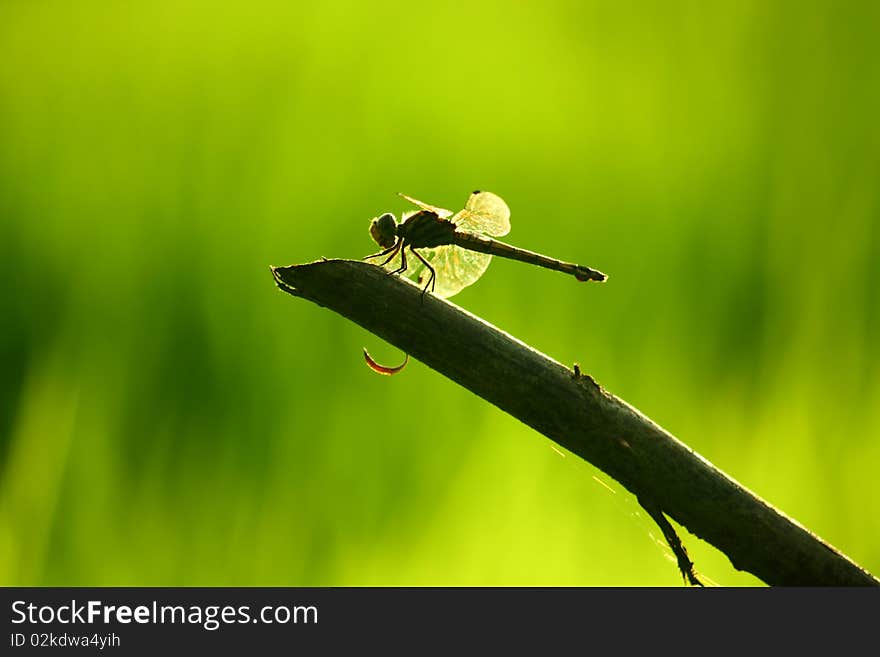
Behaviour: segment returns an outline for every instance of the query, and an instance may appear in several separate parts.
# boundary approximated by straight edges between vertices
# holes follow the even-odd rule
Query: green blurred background
[[[880,137],[880,4],[823,2],[573,2],[384,3],[46,2],[5,0],[0,15],[0,583],[19,585],[681,585],[680,577],[656,530],[625,491],[594,468],[417,362],[392,379],[370,373],[360,354],[365,345],[380,362],[398,363],[402,354],[343,318],[277,291],[267,266],[372,253],[367,221],[381,211],[406,209],[397,190],[457,210],[473,188],[494,190],[512,206],[511,243],[599,268],[611,275],[606,285],[582,286],[559,274],[500,260],[454,301],[562,362],[580,366],[731,475],[877,574],[880,570]],[[686,531],[682,536],[702,575],[723,586],[760,583]]]

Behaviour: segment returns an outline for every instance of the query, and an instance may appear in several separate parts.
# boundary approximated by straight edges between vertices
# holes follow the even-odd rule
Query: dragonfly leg
[[[429,285],[433,293],[434,289],[434,285],[436,274],[434,269],[423,256],[419,253],[410,245],[410,250],[423,264],[430,272],[430,276],[428,281],[425,286],[422,293],[423,295],[427,292]]]
[[[401,246],[401,240],[398,239],[394,245],[378,253],[372,254],[364,257],[364,260],[390,255],[386,260],[382,262],[379,266],[383,266],[389,262],[394,257]]]
[[[389,275],[398,274],[404,272],[408,268],[407,263],[405,249],[406,248],[402,247],[400,248],[401,264],[396,270],[389,272]],[[403,244],[403,240],[401,240],[401,245]]]

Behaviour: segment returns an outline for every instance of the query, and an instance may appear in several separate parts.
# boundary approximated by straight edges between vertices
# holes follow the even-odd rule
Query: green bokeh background
[[[583,286],[559,274],[500,260],[454,301],[564,363],[574,362],[710,460],[874,572],[880,572],[880,131],[880,5],[872,2],[573,2],[384,3],[46,2],[6,0],[0,11],[0,583],[20,585],[680,585],[681,579],[656,530],[625,491],[594,468],[416,361],[394,378],[375,376],[362,362],[363,345],[381,362],[398,363],[401,353],[346,320],[277,291],[267,267],[330,257],[358,258],[373,251],[367,220],[382,211],[406,209],[397,190],[455,210],[476,187],[501,194],[513,210],[509,242],[610,273],[608,284]],[[710,546],[682,532],[700,573],[721,585],[757,585]]]

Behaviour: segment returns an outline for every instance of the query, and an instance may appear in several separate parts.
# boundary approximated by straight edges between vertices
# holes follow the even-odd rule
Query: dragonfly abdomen
[[[532,264],[571,275],[581,281],[604,281],[608,278],[604,273],[584,266],[555,259],[524,249],[507,244],[478,234],[461,231],[455,231],[453,238],[453,243],[463,248]]]

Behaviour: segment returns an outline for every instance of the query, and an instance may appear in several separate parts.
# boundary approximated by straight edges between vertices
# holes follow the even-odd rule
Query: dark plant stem
[[[726,554],[737,569],[748,571],[770,585],[880,585],[880,581],[793,520],[740,485],[630,405],[609,393],[579,368],[576,373],[497,328],[446,301],[429,294],[423,300],[420,288],[404,279],[391,276],[377,266],[360,261],[326,260],[308,264],[271,268],[277,284],[284,291],[333,310],[384,339],[598,467],[635,495],[658,524],[665,514]],[[692,566],[679,541],[676,555],[686,574]],[[678,540],[663,532],[670,545]]]

